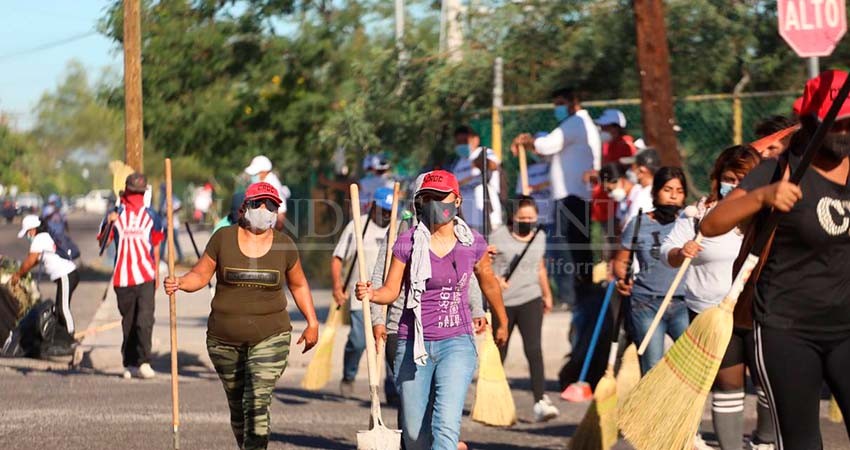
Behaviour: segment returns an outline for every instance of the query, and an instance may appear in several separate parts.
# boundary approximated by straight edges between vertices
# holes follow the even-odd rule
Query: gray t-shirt
[[[540,263],[545,255],[545,233],[541,231],[534,238],[526,253],[519,262],[509,281],[510,287],[503,291],[503,299],[506,307],[517,306],[542,297],[539,275]],[[496,229],[491,235],[490,244],[495,246],[497,250],[493,264],[496,275],[506,278],[511,262],[518,258],[528,243],[515,239],[511,234],[507,226]]]
[[[640,218],[641,222],[635,254],[639,265],[640,271],[636,274],[632,291],[633,295],[646,296],[664,296],[671,285],[678,270],[669,267],[661,263],[661,247],[665,237],[675,228],[675,221],[663,225],[652,218],[645,212]],[[631,245],[635,224],[638,219],[637,217],[629,222],[622,234],[622,244],[624,248],[631,250]],[[673,295],[684,296],[684,284],[680,283]]]

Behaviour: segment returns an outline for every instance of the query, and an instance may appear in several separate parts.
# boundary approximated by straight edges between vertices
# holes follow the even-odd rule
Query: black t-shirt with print
[[[754,318],[761,324],[768,327],[816,333],[843,332],[850,331],[850,186],[832,183],[812,167],[805,174],[800,185],[803,196],[790,212],[783,215],[777,228],[771,252],[758,279],[754,305]],[[738,186],[747,191],[769,184],[777,167],[777,160],[766,160],[750,172]],[[791,155],[790,164],[792,168],[797,166],[799,158]]]

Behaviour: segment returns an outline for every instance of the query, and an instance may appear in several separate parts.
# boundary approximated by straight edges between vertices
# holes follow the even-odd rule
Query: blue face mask
[[[251,184],[256,183],[261,181],[259,177],[259,174],[255,175],[252,175],[251,178]]]
[[[569,117],[569,113],[568,109],[566,105],[557,105],[554,109],[554,117],[560,122],[568,118]]]
[[[730,194],[737,186],[737,185],[729,183],[721,182],[720,184],[719,193],[721,198],[724,198]]]
[[[458,156],[462,158],[468,158],[470,154],[470,146],[467,144],[461,144],[455,146],[455,151]]]

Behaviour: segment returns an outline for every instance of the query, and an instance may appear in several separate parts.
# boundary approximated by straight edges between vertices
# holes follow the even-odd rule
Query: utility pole
[[[640,78],[641,110],[644,139],[648,145],[657,149],[664,165],[681,167],[682,163],[674,128],[675,123],[668,47],[663,5],[662,0],[633,0],[633,8],[636,24],[638,69]]]
[[[143,172],[143,143],[141,57],[141,37],[140,0],[124,0],[124,26],[123,31],[125,107],[125,163],[138,172]]]

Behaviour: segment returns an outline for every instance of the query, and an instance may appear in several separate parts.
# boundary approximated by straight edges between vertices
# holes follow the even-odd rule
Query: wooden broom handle
[[[526,149],[524,145],[520,145],[518,155],[519,161],[519,165],[521,184],[521,188],[522,194],[527,196],[531,194],[531,190],[529,185],[527,167],[527,162]]]
[[[638,350],[638,355],[643,355],[647,347],[669,304],[685,273],[692,262],[692,258],[686,257],[679,269],[660,306]],[[700,244],[703,238],[702,234],[698,233],[694,241],[698,245]]]
[[[169,323],[170,329],[171,375],[172,413],[173,431],[175,436],[174,440],[175,448],[179,448],[178,432],[179,428],[179,401],[178,378],[178,359],[176,313],[176,293],[172,293],[169,297]],[[168,259],[167,257],[169,278],[174,277],[175,271],[174,252],[175,254],[173,219],[172,186],[172,177],[171,162],[170,158],[165,158],[166,200],[167,228]]]
[[[367,363],[370,390],[372,418],[379,422],[381,418],[380,409],[380,400],[378,394],[378,383],[377,356],[374,336],[371,329],[370,297],[366,296],[362,301],[363,319],[363,324],[366,341]],[[353,222],[354,222],[359,280],[364,283],[369,280],[366,263],[362,232],[362,227],[360,215],[360,198],[358,185],[353,182],[350,186],[350,194]]]
[[[396,237],[398,229],[397,218],[397,213],[399,202],[400,186],[399,182],[395,182],[393,188],[393,195],[392,206],[389,229],[386,244],[386,249],[385,262],[383,270],[383,282],[385,282],[388,275],[390,265],[392,257],[392,250]],[[380,339],[377,344],[377,357],[378,379],[383,378],[383,369],[386,365],[381,363],[385,358],[386,348],[386,343],[385,339]],[[381,312],[384,318],[385,328],[386,322],[388,306],[384,304],[381,308]]]

